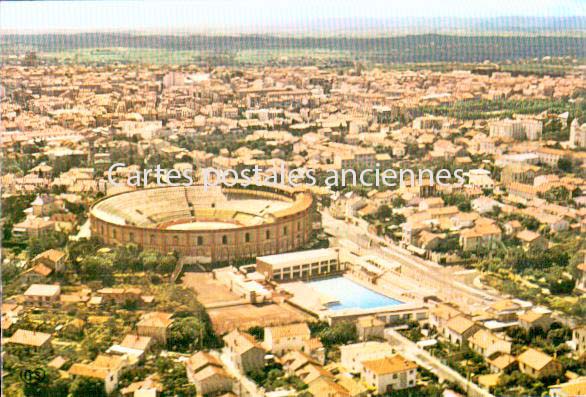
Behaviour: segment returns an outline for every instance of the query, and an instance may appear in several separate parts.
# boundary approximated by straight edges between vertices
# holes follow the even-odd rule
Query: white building
[[[398,354],[393,356],[378,359],[363,361],[362,364],[363,368],[361,372],[362,379],[368,384],[375,388],[376,394],[383,394],[395,390],[399,390],[414,387],[416,382],[417,365]]]
[[[362,366],[361,362],[367,360],[372,360],[392,355],[395,353],[393,348],[387,343],[372,341],[341,346],[340,345],[341,360],[342,366],[352,373],[360,373]]]
[[[571,123],[570,132],[570,140],[569,138],[570,147],[575,148],[579,148],[586,147],[586,123],[580,125],[577,119],[573,119],[575,120]]]
[[[282,326],[270,327],[265,328],[264,333],[264,344],[266,348],[276,355],[281,355],[287,351],[294,350],[302,351],[306,343],[311,337],[309,328],[306,323],[296,323]]]
[[[489,132],[491,137],[510,138],[517,140],[522,140],[526,139],[532,141],[540,139],[542,134],[542,122],[537,120],[528,119],[516,120],[507,119],[503,120],[493,121],[489,123]]]

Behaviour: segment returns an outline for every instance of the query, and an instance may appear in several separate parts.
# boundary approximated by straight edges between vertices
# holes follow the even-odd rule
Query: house
[[[320,364],[324,365],[326,358],[326,351],[323,344],[319,338],[311,338],[304,344],[303,351],[305,352],[320,363]]]
[[[21,282],[25,284],[32,284],[30,283],[39,284],[43,283],[53,272],[53,269],[41,263],[39,263],[21,273],[20,278]]]
[[[580,326],[573,329],[572,334],[572,342],[575,350],[578,354],[580,356],[586,353],[586,326]]]
[[[99,296],[102,297],[102,302],[107,303],[111,303],[124,304],[128,302],[136,302],[140,301],[142,292],[140,288],[103,288],[96,291]]]
[[[359,373],[361,369],[361,362],[365,360],[371,360],[393,355],[395,352],[389,343],[371,341],[340,346],[341,360],[340,360],[343,367],[352,373]]]
[[[380,339],[384,339],[384,334],[385,322],[373,316],[364,316],[366,317],[361,317],[357,320],[356,329],[357,327],[358,339],[361,341],[365,341],[376,338]]]
[[[213,393],[226,392],[232,391],[233,384],[233,380],[223,367],[219,359],[207,352],[200,351],[190,357],[186,364],[186,368],[188,380],[195,385],[197,392],[202,395]]]
[[[429,317],[429,321],[430,325],[436,329],[440,334],[444,333],[445,326],[450,319],[454,317],[458,316],[462,314],[459,310],[452,306],[448,304],[444,303],[440,303],[434,308],[430,312]]]
[[[492,374],[487,374],[478,376],[477,381],[478,385],[482,388],[488,390],[498,385],[500,378],[501,374],[499,373],[490,373]]]
[[[468,338],[472,336],[480,327],[473,321],[462,315],[459,315],[449,320],[446,325],[445,330],[444,336],[452,343],[457,344],[463,344],[467,342]]]
[[[327,378],[332,379],[335,377],[330,372],[325,369],[320,365],[316,363],[311,362],[295,371],[294,375],[301,379],[303,383],[308,384],[312,383],[312,382],[321,378]]]
[[[55,212],[59,210],[59,206],[57,200],[53,197],[47,194],[43,194],[37,196],[35,200],[31,203],[32,211],[33,215],[39,217],[48,216]]]
[[[487,312],[493,316],[497,320],[503,322],[508,322],[517,321],[518,311],[522,309],[520,304],[510,299],[505,299],[492,304],[487,308]]]
[[[336,382],[336,381],[326,377],[320,377],[309,384],[307,390],[310,394],[314,396],[333,397],[352,397],[348,390]]]
[[[549,386],[549,396],[554,397],[569,397],[582,396],[586,395],[586,377],[578,377],[580,378],[573,379],[568,382]]]
[[[510,354],[512,343],[504,339],[485,329],[480,329],[473,334],[468,340],[468,344],[471,349],[481,355],[488,358],[492,356],[496,353],[503,353]]]
[[[1,316],[1,328],[4,335],[10,334],[14,326],[18,320],[18,317],[22,311],[23,307],[15,303],[2,303]]]
[[[106,350],[106,353],[113,354],[117,354],[126,355],[133,361],[139,361],[143,359],[146,352],[152,347],[153,341],[151,337],[135,335],[130,334],[125,336],[124,340],[119,344],[115,344]]]
[[[517,357],[517,361],[519,362],[519,370],[524,373],[534,378],[539,378],[549,376],[555,376],[560,374],[562,370],[562,365],[554,358],[545,353],[535,349],[529,348]]]
[[[68,372],[71,375],[93,378],[101,380],[104,384],[105,390],[107,394],[112,393],[118,386],[119,379],[123,369],[128,364],[124,356],[100,354],[94,361],[88,364],[80,363],[76,363],[72,365]]]
[[[471,201],[471,206],[474,211],[480,214],[485,214],[493,211],[496,207],[500,207],[501,204],[497,201],[491,198],[484,196],[480,196],[480,197]]]
[[[55,369],[58,370],[62,368],[68,360],[65,358],[61,356],[57,356],[51,360],[47,365],[47,366]]]
[[[255,370],[260,370],[264,367],[265,363],[264,359],[265,351],[252,335],[237,330],[233,330],[223,338],[227,349],[230,355],[231,359],[239,370],[245,373]]]
[[[577,265],[577,269],[579,273],[579,274],[575,289],[581,292],[586,293],[586,263],[581,263]]]
[[[127,334],[124,338],[120,345],[120,346],[131,349],[140,350],[147,352],[152,348],[153,342],[153,338],[146,336],[142,336],[135,334]]]
[[[32,217],[28,217],[23,221],[14,225],[12,231],[14,235],[23,235],[23,236],[39,238],[55,230],[55,222],[50,220],[46,220],[42,218]]]
[[[502,353],[491,358],[487,359],[491,372],[496,373],[504,372],[517,363],[516,358],[510,354]]]
[[[280,355],[289,350],[303,350],[304,345],[311,337],[309,328],[306,323],[295,323],[293,324],[265,328],[264,333],[264,343],[267,349],[275,354]]]
[[[363,361],[362,364],[361,378],[368,384],[374,387],[376,394],[383,394],[395,390],[399,390],[414,387],[416,383],[416,373],[417,365],[398,354],[397,355],[384,357],[378,359]]]
[[[523,328],[528,331],[532,328],[537,327],[541,327],[544,331],[548,331],[551,325],[554,321],[551,317],[551,311],[547,310],[531,309],[522,314],[518,316],[518,320],[519,326]]]
[[[9,344],[14,344],[28,347],[32,348],[36,350],[46,350],[51,348],[51,334],[21,329],[18,329],[10,338],[6,338],[4,343]]]
[[[58,302],[61,291],[60,285],[37,284],[33,284],[24,292],[25,301],[28,303],[38,305],[49,305]]]
[[[460,245],[464,251],[472,251],[480,247],[491,248],[496,242],[501,240],[502,233],[499,227],[495,224],[488,223],[488,224],[477,225],[473,228],[462,231],[460,235]]]
[[[513,235],[522,230],[522,224],[517,220],[513,220],[504,224],[505,235],[506,234],[510,236]]]
[[[320,365],[315,359],[308,355],[304,353],[299,351],[294,350],[285,354],[279,361],[288,372],[294,373],[299,370],[303,367],[309,364]]]
[[[143,380],[132,383],[126,387],[121,389],[120,392],[123,397],[159,397],[163,391],[163,386],[159,379],[157,375],[152,375]]]
[[[57,272],[63,272],[66,258],[67,255],[63,252],[59,250],[54,249],[50,249],[41,253],[34,257],[31,261],[33,265],[43,265],[48,267]]]
[[[548,246],[548,241],[545,237],[538,233],[526,229],[516,234],[518,235],[514,236],[520,241],[524,250],[527,251],[535,249],[545,250]]]
[[[167,335],[167,331],[173,322],[172,318],[173,314],[172,313],[156,312],[149,312],[142,315],[137,325],[137,334],[144,336],[149,336],[159,343],[166,343]]]

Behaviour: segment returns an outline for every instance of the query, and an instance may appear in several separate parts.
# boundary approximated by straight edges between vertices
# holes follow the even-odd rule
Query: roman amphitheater
[[[196,263],[223,262],[290,251],[303,247],[311,238],[315,213],[314,202],[309,192],[281,186],[237,186],[231,187],[223,186],[207,187],[195,185],[186,187],[160,187],[121,193],[101,199],[92,206],[90,213],[91,232],[110,245],[133,243],[145,249],[153,249],[163,253],[174,251]]]

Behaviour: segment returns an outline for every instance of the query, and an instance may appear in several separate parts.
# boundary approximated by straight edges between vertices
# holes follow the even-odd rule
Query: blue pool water
[[[385,296],[369,289],[347,278],[340,277],[308,282],[309,286],[313,288],[319,292],[328,296],[336,298],[339,302],[328,306],[329,310],[358,309],[368,309],[402,304],[403,302]]]

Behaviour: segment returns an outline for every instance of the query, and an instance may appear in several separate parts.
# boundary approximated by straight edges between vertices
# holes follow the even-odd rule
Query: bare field
[[[199,302],[205,306],[222,302],[229,302],[239,300],[240,296],[232,292],[225,286],[221,283],[213,278],[211,273],[204,273],[188,272],[183,275],[182,282],[183,286],[190,288],[196,292]]]
[[[243,329],[247,329],[254,326],[262,326],[260,327],[286,324],[295,322],[306,321],[313,318],[312,317],[286,304],[270,304],[259,306],[248,304],[240,305],[207,310],[215,331],[219,334],[223,334],[236,328]]]

